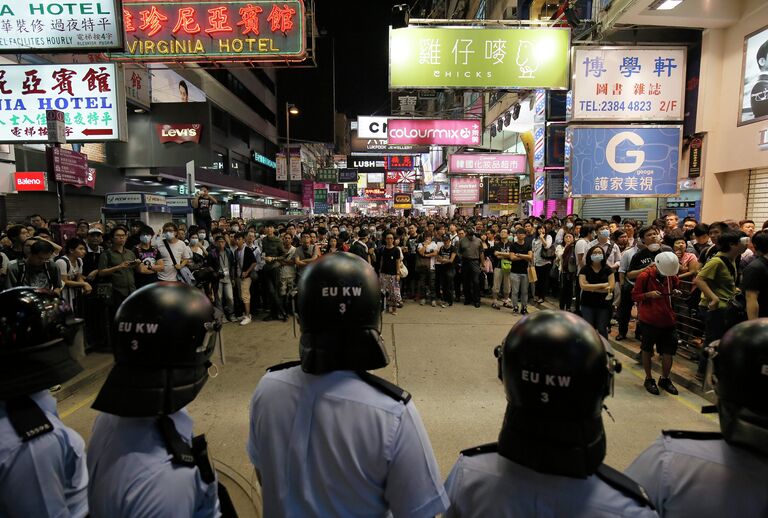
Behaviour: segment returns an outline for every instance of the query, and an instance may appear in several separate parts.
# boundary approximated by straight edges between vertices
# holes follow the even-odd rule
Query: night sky
[[[291,102],[299,107],[301,114],[291,119],[291,139],[333,142],[333,49],[335,45],[336,87],[336,109],[352,118],[357,116],[376,113],[387,114],[389,109],[389,96],[387,87],[388,67],[388,28],[390,21],[391,7],[395,2],[388,0],[318,0],[316,4],[317,26],[321,36],[317,40],[317,69],[281,69],[278,74],[278,116],[281,139],[284,135],[284,102]]]

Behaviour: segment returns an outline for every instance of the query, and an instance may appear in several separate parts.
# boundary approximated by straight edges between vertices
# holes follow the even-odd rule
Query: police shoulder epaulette
[[[473,447],[460,451],[461,455],[470,457],[482,454],[489,453],[493,453],[498,452],[498,443],[490,443],[482,445]]]
[[[662,434],[669,437],[676,439],[710,440],[718,440],[724,438],[720,432],[698,431],[667,430],[662,430]]]
[[[286,362],[269,367],[266,370],[266,372],[274,372],[290,368],[301,365],[301,361],[299,360],[292,361]]]
[[[641,504],[654,510],[656,509],[646,491],[642,486],[622,473],[602,463],[598,468],[596,474],[600,479],[610,486]]]
[[[361,380],[393,399],[400,401],[406,404],[410,401],[411,395],[409,392],[395,385],[384,379],[364,371],[356,371]]]
[[[22,442],[26,442],[40,436],[53,431],[54,427],[43,411],[29,396],[23,396],[22,397],[14,398],[6,402],[6,409],[9,421]]]

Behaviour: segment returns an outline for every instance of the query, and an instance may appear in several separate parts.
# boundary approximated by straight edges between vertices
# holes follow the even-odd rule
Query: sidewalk
[[[78,361],[83,368],[83,371],[70,380],[62,384],[62,388],[53,394],[56,399],[60,402],[75,394],[81,389],[91,384],[98,379],[106,376],[113,364],[113,355],[110,353],[103,353],[95,352],[86,355]]]

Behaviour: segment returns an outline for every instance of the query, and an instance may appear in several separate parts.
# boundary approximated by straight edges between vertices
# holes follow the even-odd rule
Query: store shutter
[[[763,222],[768,221],[768,169],[754,170],[750,172],[748,189],[746,218],[755,221],[758,228],[762,226]]]
[[[614,215],[618,215],[625,219],[633,219],[644,222],[648,217],[648,210],[625,210],[625,198],[589,198],[584,200],[580,216],[587,219],[592,218],[598,218],[605,219],[610,218]]]
[[[56,194],[51,192],[28,192],[17,194],[9,194],[5,196],[7,218],[9,222],[22,222],[29,215],[38,213],[49,219],[58,219],[58,203]],[[81,195],[67,194],[65,198],[65,215],[68,220],[73,221],[83,218],[91,222],[101,220],[101,209],[105,200],[103,196]]]

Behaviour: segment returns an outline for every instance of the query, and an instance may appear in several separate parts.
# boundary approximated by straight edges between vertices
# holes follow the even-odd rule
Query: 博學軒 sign
[[[573,78],[572,120],[654,120],[675,121],[684,119],[684,101],[686,74],[686,47],[661,48],[649,47],[575,47],[572,68]]]
[[[449,174],[492,174],[496,175],[513,174],[523,174],[526,170],[526,156],[524,155],[510,153],[488,154],[476,154],[465,153],[461,154],[452,154],[449,158]]]
[[[572,126],[567,131],[572,132],[570,166],[571,192],[574,197],[599,196],[631,197],[635,196],[650,197],[676,196],[678,192],[678,177],[682,131],[682,126]]]
[[[211,2],[200,0],[123,0],[123,22],[126,40],[125,52],[112,55],[116,60],[173,62],[186,61],[238,61],[303,60],[305,56],[306,27],[304,3],[300,0],[269,1],[265,0],[233,0],[225,2]]]
[[[570,30],[562,28],[518,28],[408,27],[390,31],[389,53],[390,63],[390,89],[433,88],[486,88],[531,89],[535,88],[566,89],[568,85]]]
[[[481,121],[477,119],[390,119],[388,123],[388,143],[393,144],[440,145],[479,145],[481,141]]]
[[[452,204],[467,203],[476,203],[480,202],[480,178],[472,177],[452,177],[450,180],[450,198]]]
[[[0,142],[48,142],[46,110],[58,110],[64,113],[66,142],[119,140],[125,117],[125,94],[122,88],[122,73],[119,78],[116,65],[108,63],[80,64],[0,65]]]
[[[0,3],[0,53],[11,53],[52,52],[57,51],[90,52],[98,50],[123,49],[123,37],[119,0],[111,0],[61,1],[57,0],[15,0]]]

